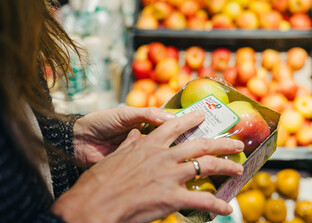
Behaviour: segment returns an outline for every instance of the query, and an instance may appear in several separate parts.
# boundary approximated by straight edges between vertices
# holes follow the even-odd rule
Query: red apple
[[[143,16],[144,15],[140,16],[138,20],[137,25],[136,25],[138,29],[142,29],[149,30],[157,29],[159,25],[158,21],[154,16],[150,15],[145,15]]]
[[[156,80],[157,78],[158,82],[165,83],[169,81],[170,79],[171,78],[178,75],[179,73],[179,67],[178,63],[175,59],[171,58],[167,58],[162,60],[156,65],[155,72],[156,70]]]
[[[257,15],[252,11],[248,10],[244,10],[237,18],[236,23],[239,28],[248,29],[257,29],[259,27],[259,23]]]
[[[138,89],[142,90],[148,94],[150,95],[154,93],[156,90],[157,86],[156,81],[155,83],[152,79],[148,78],[144,78],[146,79],[140,79],[134,82],[133,87],[133,89]]]
[[[281,58],[279,52],[275,50],[271,49],[267,49],[263,51],[262,56],[262,66],[268,70],[272,70],[275,65],[281,63]]]
[[[133,61],[132,66],[133,71],[136,78],[139,79],[148,78],[150,73],[151,72],[153,67],[152,63],[148,60],[135,60],[137,61]]]
[[[236,90],[248,97],[256,101],[258,101],[258,99],[255,95],[251,93],[247,87],[238,86],[237,85]]]
[[[208,15],[206,11],[202,9],[200,10],[199,10],[195,13],[194,17],[195,17],[202,20],[207,21],[208,19]]]
[[[282,94],[280,93],[276,93],[274,94],[270,94],[266,96],[263,97],[260,101],[260,103],[269,108],[279,113],[280,113],[284,110],[287,103],[288,103],[288,99]]]
[[[180,68],[180,74],[186,74],[191,75],[192,71],[192,70],[189,66],[185,65],[184,66]]]
[[[294,47],[289,50],[287,56],[287,64],[295,71],[300,70],[304,65],[308,56],[307,52],[302,48],[298,47]]]
[[[206,76],[210,76],[215,75],[215,69],[213,67],[209,66],[210,67],[202,67],[197,70],[197,76],[199,77]]]
[[[204,30],[206,25],[206,21],[202,19],[195,17],[191,17],[193,18],[188,19],[187,23],[187,27],[190,29],[195,30]]]
[[[153,14],[157,20],[162,20],[168,17],[170,13],[171,13],[173,9],[172,4],[171,6],[168,2],[162,1],[158,1],[154,3],[152,5],[154,9]]]
[[[247,85],[247,89],[248,87],[249,91],[255,95],[260,98],[268,94],[269,92],[269,85],[267,81],[258,77],[254,76],[256,77],[252,77],[249,81],[248,79]]]
[[[179,7],[179,11],[185,15],[186,17],[190,17],[194,16],[196,12],[200,9],[200,6],[198,2],[193,0],[184,0],[186,1],[182,1]]]
[[[292,14],[299,13],[305,13],[311,10],[311,0],[288,0],[288,9]]]
[[[299,111],[303,116],[303,117],[307,119],[311,119],[312,117],[312,96],[310,95],[306,95],[304,96],[297,96],[294,101],[294,105],[297,111]]]
[[[238,2],[234,1],[228,1],[226,4],[224,9],[223,12],[224,13],[234,20],[240,15],[242,11],[242,7]]]
[[[237,79],[237,68],[235,67],[229,67],[231,68],[227,68],[223,73],[223,77],[226,82],[233,86],[235,86]]]
[[[280,12],[285,12],[287,10],[288,6],[288,0],[273,0],[271,1],[272,7],[272,8]]]
[[[185,17],[182,13],[177,11],[173,11],[164,21],[164,24],[166,28],[179,30],[180,29],[185,29],[187,24],[186,18]]]
[[[277,88],[277,92],[281,93],[289,100],[293,100],[296,96],[298,88],[297,84],[295,82],[292,78],[284,78],[286,79],[282,79],[278,84]]]
[[[256,62],[256,58],[255,56],[256,52],[250,47],[241,47],[243,48],[239,48],[236,52],[236,64],[239,64],[246,61],[250,61],[254,63]]]
[[[208,0],[210,1],[205,1],[209,12],[212,14],[216,14],[222,12],[224,8],[226,3],[226,0]]]
[[[152,4],[146,6],[142,9],[140,17],[141,16],[149,15],[154,17],[153,12],[154,14],[154,6],[153,8]]]
[[[231,136],[229,137],[240,140],[245,144],[244,154],[245,153],[247,157],[263,142],[265,141],[270,134],[270,128],[266,121],[265,121],[261,115],[249,102],[243,101],[235,101],[228,104],[227,106],[233,111],[240,117],[240,121],[233,127],[228,131]]]
[[[170,46],[168,46],[167,49],[167,58],[172,58],[177,60],[178,62],[179,58],[179,51],[176,47]]]
[[[200,6],[200,8],[205,8],[206,0],[194,0],[197,1]]]
[[[293,76],[293,72],[291,68],[287,65],[281,64],[277,64],[273,67],[272,72],[272,78],[274,81],[278,81],[278,82],[284,79],[292,78]]]
[[[309,96],[312,94],[310,92],[306,87],[298,85],[298,89],[297,92],[296,97],[305,96]]]
[[[249,9],[254,12],[258,15],[260,16],[261,14],[269,12],[272,10],[271,3],[270,5],[269,1],[258,0],[255,0],[251,1],[249,5]]]
[[[307,126],[300,128],[296,134],[297,141],[300,146],[311,146],[312,142],[312,126]]]
[[[170,78],[169,83],[170,87],[176,91],[178,91],[184,86],[191,81],[191,76],[187,74],[183,73],[181,75],[181,73],[178,75],[174,76]]]
[[[156,72],[154,68],[150,73],[149,75],[150,79],[151,79],[155,82],[158,82]]]
[[[160,84],[158,88],[155,93],[156,101],[157,101],[156,106],[157,107],[159,107],[168,101],[176,92],[176,91],[172,89],[169,85],[170,84]]]
[[[153,64],[156,64],[163,59],[165,59],[167,56],[167,50],[166,46],[159,42],[153,42],[149,44],[149,46],[148,57]]]
[[[142,90],[140,89],[133,89],[135,90],[131,90],[126,97],[126,103],[128,106],[139,107],[146,107],[148,103],[148,94]]]
[[[220,29],[229,29],[234,27],[233,21],[232,20],[228,15],[224,14],[217,14],[213,16],[212,19],[211,18],[213,28]]]
[[[274,10],[269,12],[263,13],[260,16],[260,27],[266,29],[278,29],[280,26],[282,20],[282,16],[280,12]]]
[[[311,26],[312,22],[310,17],[306,14],[302,13],[298,13],[293,15],[292,15],[289,20],[290,23],[292,28],[303,30],[307,30],[311,28]]]
[[[196,70],[203,66],[203,65],[205,58],[205,52],[202,48],[194,46],[189,48],[188,48],[185,53],[186,65],[195,70]]]
[[[281,31],[287,31],[291,29],[291,24],[288,22],[290,21],[282,20],[280,24],[279,29]]]
[[[242,84],[246,84],[251,78],[256,76],[257,75],[257,71],[256,67],[254,63],[250,61],[245,61],[247,62],[243,62],[237,65],[238,73],[238,81]]]
[[[144,5],[148,5],[153,3],[157,1],[158,0],[141,0],[143,4]]]
[[[141,46],[136,50],[134,58],[136,59],[134,60],[148,60],[148,57],[149,45],[143,45]]]
[[[212,61],[211,66],[217,71],[218,71],[222,72],[228,68],[228,65],[231,57],[231,53],[228,49],[224,48],[220,48],[213,51],[211,57],[212,55]]]

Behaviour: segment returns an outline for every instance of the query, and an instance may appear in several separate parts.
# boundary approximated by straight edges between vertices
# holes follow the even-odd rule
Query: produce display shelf
[[[294,148],[278,147],[275,153],[270,157],[269,161],[290,161],[311,160],[312,163],[312,148],[310,147],[298,147]],[[311,168],[312,170],[312,165]]]
[[[138,29],[136,26],[138,20],[141,12],[144,6],[140,0],[136,0],[135,2],[134,25],[131,30],[131,33],[136,37],[146,39],[150,41],[157,41],[157,39],[168,39],[172,38],[176,40],[179,39],[183,39],[188,41],[194,39],[197,41],[209,40],[215,43],[220,43],[220,40],[225,40],[228,42],[234,43],[240,45],[240,43],[246,44],[245,40],[246,41],[256,41],[254,45],[264,44],[268,47],[280,46],[282,48],[297,46],[303,47],[308,51],[312,49],[312,29],[308,30],[291,29],[284,31],[276,29],[253,29],[255,30],[247,29],[243,29],[237,28],[232,30],[228,29],[196,30],[187,29],[179,30],[175,30],[171,29],[161,28],[150,30]],[[312,10],[307,13],[312,18]],[[270,45],[268,41],[274,42]]]
[[[221,30],[216,30],[218,29],[207,31],[199,31],[187,29],[183,30],[156,29],[154,30],[145,30],[133,28],[133,34],[140,36],[166,37],[181,38],[195,38],[204,37],[207,39],[212,39],[216,38],[221,39],[230,39],[228,40],[237,39],[312,39],[312,30],[306,30],[308,31],[300,30],[287,30],[289,31],[269,30],[259,29],[253,30],[241,29],[229,30],[225,29]]]

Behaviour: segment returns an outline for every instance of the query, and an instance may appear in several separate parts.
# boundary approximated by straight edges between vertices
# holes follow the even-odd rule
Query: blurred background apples
[[[137,28],[142,29],[155,29],[159,28],[176,29],[208,30],[212,29],[233,29],[237,28],[244,29],[256,29],[260,28],[287,31],[292,28],[297,29],[311,29],[311,18],[307,14],[311,8],[311,0],[250,0],[185,0],[181,1],[175,0],[154,0],[152,1],[142,1],[143,7],[137,22]]]
[[[248,97],[281,114],[280,135],[279,133],[278,145],[283,147],[310,146],[310,142],[312,111],[312,102],[311,87],[308,87],[301,77],[305,73],[310,69],[309,65],[311,62],[307,51],[299,47],[294,47],[285,52],[280,52],[274,49],[266,49],[261,52],[257,52],[253,49],[249,47],[242,47],[232,51],[225,48],[219,48],[207,51],[200,47],[196,46],[187,47],[184,51],[172,46],[166,46],[159,42],[154,42],[140,46],[134,54],[132,65],[132,69],[135,80],[128,97],[127,104],[135,106],[154,106],[159,107],[184,86],[192,80],[196,78],[204,76],[221,78],[240,92]],[[132,98],[137,94],[138,100]],[[198,85],[194,91],[198,88],[203,88]]]

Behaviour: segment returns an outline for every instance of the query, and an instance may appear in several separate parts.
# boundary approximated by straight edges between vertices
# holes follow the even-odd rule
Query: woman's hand
[[[100,161],[103,157],[116,150],[125,139],[130,130],[134,128],[139,128],[141,123],[149,123],[157,126],[172,118],[176,118],[174,114],[165,111],[154,107],[148,108],[138,108],[125,106],[119,108],[95,112],[85,116],[77,120],[74,125],[74,139],[73,141],[75,150],[75,158],[81,166],[88,167]]]
[[[208,192],[202,192],[188,191],[185,186],[185,182],[193,178],[196,173],[193,163],[183,161],[195,158],[199,162],[202,176],[218,174],[223,175],[241,175],[244,167],[231,161],[215,157],[216,154],[230,154],[242,152],[244,146],[242,142],[230,139],[212,139],[200,138],[180,144],[169,149],[169,147],[178,136],[201,123],[204,119],[204,112],[197,111],[178,118],[173,119],[166,122],[145,137],[141,137],[140,132],[136,129],[131,131],[126,139],[117,150],[109,155],[85,172],[73,187],[59,198],[52,207],[52,211],[63,218],[67,222],[125,222],[129,223],[136,222],[148,222],[184,208],[189,209],[195,208],[209,211],[223,215],[228,215],[233,211],[227,203]]]

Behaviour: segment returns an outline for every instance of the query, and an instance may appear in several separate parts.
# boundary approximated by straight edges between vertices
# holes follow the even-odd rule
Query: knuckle
[[[203,204],[203,208],[207,210],[211,209],[211,208],[213,205],[213,201],[212,197],[208,195],[206,196],[209,196],[209,199],[204,199]]]
[[[173,134],[181,134],[181,126],[182,124],[178,122],[174,122],[172,121],[171,123],[168,123],[168,125],[170,124],[170,130]]]
[[[214,173],[214,172],[217,168],[217,159],[213,159],[215,158],[210,156],[206,156],[204,157],[203,158],[203,164],[201,164],[205,170],[206,170],[207,174],[211,174]]]
[[[162,195],[160,198],[160,202],[162,207],[171,208],[173,207],[173,204],[175,204],[176,195],[174,191],[176,191],[169,188],[167,188],[163,190]],[[169,198],[171,199],[168,199]]]
[[[155,107],[150,107],[146,109],[146,116],[153,119],[154,118],[156,118],[159,112],[159,111],[160,110]]]
[[[207,145],[208,140],[207,142],[207,139],[203,138],[198,138],[194,140],[195,142],[196,147],[199,149],[202,154],[207,154],[209,151],[209,142]]]

